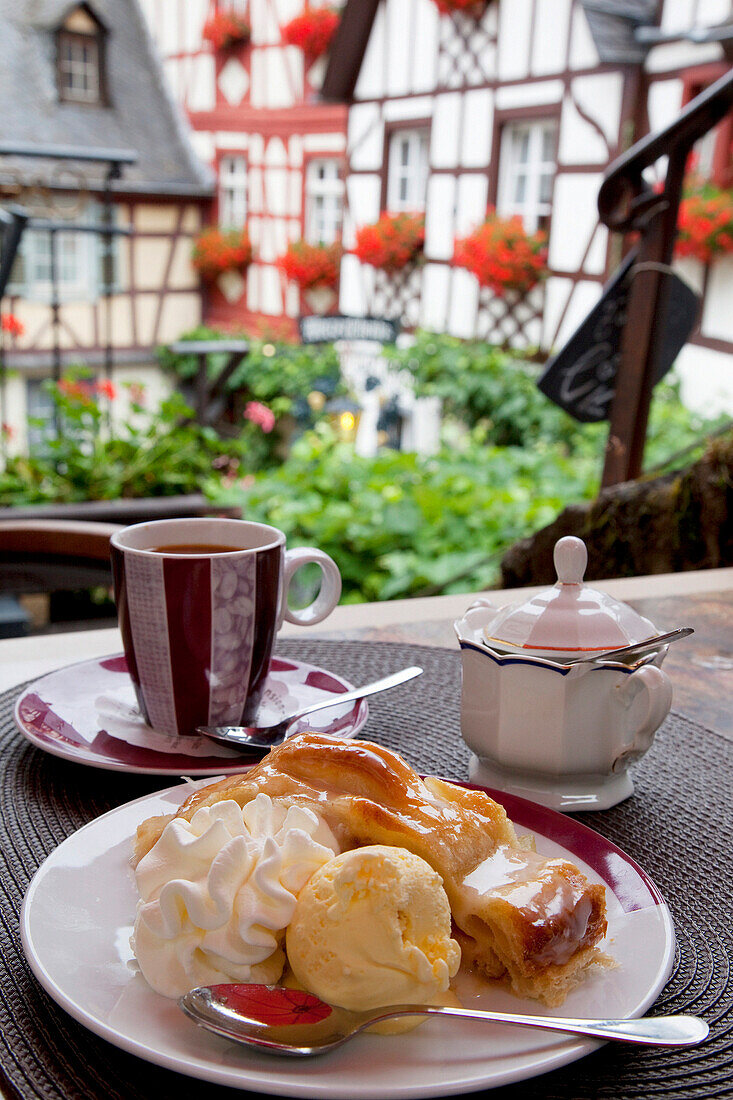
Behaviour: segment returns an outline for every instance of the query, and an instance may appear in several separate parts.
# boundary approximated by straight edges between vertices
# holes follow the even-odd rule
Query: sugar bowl
[[[672,686],[661,665],[668,648],[664,643],[637,658],[604,658],[605,653],[636,642],[653,642],[660,633],[651,622],[627,605],[582,583],[588,558],[584,542],[569,536],[556,543],[554,554],[558,583],[521,603],[496,608],[488,599],[479,599],[454,626],[462,652],[461,731],[472,752],[471,780],[533,799],[552,808],[569,811],[600,810],[616,804],[634,793],[627,766],[646,752],[672,703]]]

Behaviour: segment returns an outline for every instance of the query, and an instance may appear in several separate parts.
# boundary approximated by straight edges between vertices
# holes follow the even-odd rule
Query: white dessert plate
[[[129,860],[135,827],[148,816],[173,812],[193,788],[188,784],[173,787],[112,810],[69,837],[42,864],[27,890],[21,917],[22,946],[35,976],[53,999],[81,1024],[122,1049],[158,1065],[209,1082],[276,1095],[362,1100],[448,1095],[498,1086],[538,1075],[578,1059],[601,1046],[599,1042],[514,1027],[436,1017],[410,1033],[399,1036],[362,1035],[338,1050],[306,1062],[262,1054],[200,1029],[183,1015],[176,1003],[153,992],[139,972],[129,947],[137,896]],[[556,812],[524,800],[489,792],[503,802],[520,830],[532,830],[542,854],[570,857],[592,880],[606,883],[609,921],[607,949],[618,965],[590,975],[555,1014],[580,1017],[629,1017],[642,1015],[654,1002],[672,970],[675,936],[669,910],[656,887],[634,861],[598,834]],[[457,989],[463,1004],[552,1015],[553,1011],[466,976]]]
[[[139,710],[123,653],[72,664],[44,676],[26,687],[17,701],[14,716],[20,731],[31,743],[45,751],[68,760],[108,770],[174,776],[207,776],[242,772],[253,758],[203,737],[186,737],[184,753],[180,739],[159,733],[145,723]],[[329,695],[350,691],[353,685],[336,674],[301,661],[273,656],[256,720],[261,725],[273,723]],[[365,699],[333,707],[293,724],[291,734],[308,729],[338,737],[351,738],[362,728],[368,718],[368,704]]]

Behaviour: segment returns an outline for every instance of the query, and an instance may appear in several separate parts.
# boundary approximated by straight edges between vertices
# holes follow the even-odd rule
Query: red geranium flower
[[[693,169],[686,178],[682,200],[679,207],[675,255],[682,257],[688,256],[707,264],[717,255],[733,252],[733,192],[719,188],[713,182],[705,180]]]
[[[293,280],[304,290],[319,287],[336,288],[342,249],[339,242],[329,245],[314,245],[302,240],[291,242],[285,254],[278,259],[277,265],[287,278]]]
[[[3,314],[0,318],[0,326],[4,332],[8,333],[14,337],[22,336],[25,332],[25,325],[13,313]]]
[[[506,219],[498,216],[493,207],[488,209],[486,221],[466,238],[455,241],[454,264],[472,272],[482,286],[488,286],[500,297],[509,289],[522,293],[528,292],[546,273],[546,234],[540,231],[533,234],[527,233],[519,216]]]
[[[391,214],[384,212],[375,224],[361,227],[356,233],[356,242],[353,252],[362,262],[389,272],[400,270],[419,257],[423,249],[425,233],[423,215],[406,213]]]
[[[205,23],[202,34],[204,39],[209,41],[215,51],[226,50],[245,43],[249,40],[251,31],[248,23],[242,16],[235,12],[216,11]]]
[[[340,18],[339,13],[328,7],[311,9],[307,6],[304,12],[290,21],[281,28],[281,37],[283,42],[301,49],[307,57],[314,60],[322,55],[328,48],[339,24]]]
[[[486,6],[485,0],[433,0],[439,10],[443,14],[449,14],[456,11],[461,11],[473,14],[477,17],[481,15]]]
[[[96,383],[95,388],[97,393],[104,396],[110,401],[115,399],[117,395],[116,387],[114,385],[110,380],[106,379]]]
[[[252,261],[252,247],[246,228],[223,231],[217,228],[210,228],[203,231],[195,240],[192,258],[193,266],[204,280],[213,281],[221,273],[228,270],[244,271]]]

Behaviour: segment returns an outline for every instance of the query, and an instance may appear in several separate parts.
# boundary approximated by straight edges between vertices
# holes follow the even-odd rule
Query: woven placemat
[[[637,795],[619,806],[583,819],[638,860],[660,886],[673,912],[678,944],[674,973],[654,1011],[701,1013],[711,1025],[711,1039],[698,1049],[657,1051],[610,1044],[573,1065],[531,1081],[490,1093],[496,1100],[531,1096],[540,1100],[639,1100],[651,1097],[685,1100],[733,1096],[733,977],[729,969],[733,956],[731,851],[733,847],[732,742],[673,713],[657,736],[652,750],[633,768]],[[0,1060],[3,1088],[10,1097],[81,1100],[178,1100],[204,1088],[207,1098],[242,1098],[240,1091],[195,1082],[120,1051],[77,1024],[45,995],[27,968],[21,949],[18,928],[20,904],[31,876],[48,853],[75,830],[111,808],[169,784],[160,778],[112,773],[68,763],[36,749],[23,740],[11,720],[17,689],[0,696]],[[400,752],[420,771],[466,780],[469,753],[459,738],[459,654],[448,650],[384,643],[282,640],[277,652],[336,670],[354,683],[363,683],[409,664],[422,664],[426,674],[414,682],[370,700],[370,720],[363,733]]]

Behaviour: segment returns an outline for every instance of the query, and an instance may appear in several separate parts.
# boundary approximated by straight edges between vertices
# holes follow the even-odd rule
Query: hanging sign
[[[298,321],[301,339],[304,344],[321,343],[330,343],[338,340],[361,341],[369,341],[385,344],[394,343],[400,330],[399,324],[393,320],[371,317],[362,317],[338,315],[315,315],[301,316]]]
[[[631,270],[639,255],[635,248],[625,259],[604,288],[602,297],[562,350],[549,360],[537,384],[540,390],[551,400],[581,422],[595,422],[608,419],[615,390],[615,381],[621,354],[621,340],[626,321],[629,292],[633,275]],[[669,281],[665,316],[656,320],[663,328],[663,341],[654,381],[655,386],[672,366],[696,322],[700,299],[682,279],[672,272],[662,276]]]

